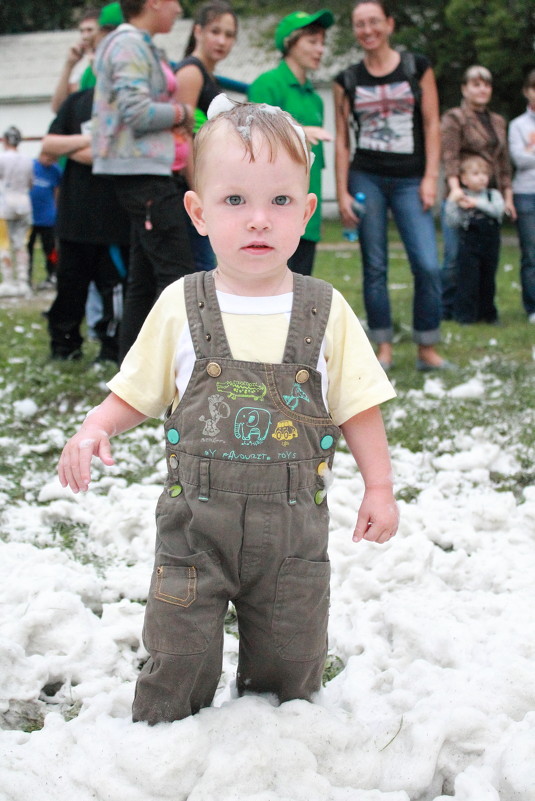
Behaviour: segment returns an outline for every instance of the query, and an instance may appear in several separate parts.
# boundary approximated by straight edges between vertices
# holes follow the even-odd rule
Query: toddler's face
[[[268,144],[259,135],[254,148],[255,160],[251,161],[242,141],[229,125],[223,124],[213,131],[203,153],[202,162],[197,171],[197,185],[192,209],[192,199],[186,196],[186,206],[194,223],[201,234],[208,234],[216,256],[219,271],[235,277],[243,275],[265,278],[286,270],[288,260],[295,252],[306,225],[316,206],[316,196],[308,192],[309,177],[304,165],[294,161],[281,145],[277,154],[271,158]]]
[[[524,90],[524,94],[531,109],[535,109],[535,86],[530,86]]]
[[[488,186],[489,180],[489,175],[487,169],[482,166],[474,164],[467,166],[461,175],[461,181],[464,186],[470,190],[475,192],[479,192],[483,190]]]

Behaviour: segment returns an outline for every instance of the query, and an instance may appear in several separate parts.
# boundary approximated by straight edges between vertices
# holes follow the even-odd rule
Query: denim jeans
[[[353,195],[359,191],[366,195],[366,214],[362,219],[360,227],[360,240],[363,264],[364,296],[370,338],[377,343],[392,342],[393,330],[387,284],[388,264],[387,222],[388,208],[391,210],[407,253],[414,280],[413,321],[413,341],[421,345],[434,345],[440,340],[441,300],[441,282],[434,224],[431,212],[423,210],[419,194],[420,178],[393,178],[360,171],[350,171],[349,190]]]
[[[459,229],[450,227],[447,223],[445,216],[445,200],[441,206],[441,223],[443,239],[443,260],[441,270],[442,300],[442,319],[447,320],[453,319],[453,309],[458,280],[457,258],[459,246]]]
[[[528,315],[535,313],[535,193],[533,194],[514,194],[514,204],[518,215],[517,223],[521,254],[521,261],[520,272],[522,291],[522,299],[525,310]]]

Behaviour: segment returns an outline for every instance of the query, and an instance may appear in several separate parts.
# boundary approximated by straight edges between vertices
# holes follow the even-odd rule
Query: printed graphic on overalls
[[[202,435],[210,437],[216,437],[220,432],[218,425],[219,419],[227,419],[230,415],[230,408],[222,395],[215,394],[208,397],[209,416],[208,418],[203,415],[198,419],[205,424]]]
[[[298,405],[300,400],[310,403],[310,399],[304,391],[299,383],[294,382],[291,395],[283,395],[283,399],[286,404],[291,410],[295,410]]]
[[[274,433],[271,436],[280,442],[284,445],[294,438],[298,437],[298,432],[291,420],[282,420],[277,423]]]
[[[267,389],[264,383],[249,382],[237,380],[229,380],[225,382],[217,382],[216,387],[218,392],[228,396],[231,400],[250,398],[255,401],[262,401],[266,395]]]
[[[241,440],[244,445],[259,445],[266,439],[271,423],[271,413],[265,409],[252,407],[243,407],[236,415],[234,427],[234,433],[236,438]]]

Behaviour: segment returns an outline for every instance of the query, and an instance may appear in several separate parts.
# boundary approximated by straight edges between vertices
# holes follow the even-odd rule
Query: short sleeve
[[[148,417],[160,417],[174,400],[177,393],[175,365],[175,356],[179,339],[187,323],[183,278],[166,287],[159,297],[148,316],[135,342],[123,360],[120,370],[108,383],[108,388],[127,403]]]
[[[325,355],[329,383],[328,396],[329,410],[336,424],[341,425],[355,415],[395,397],[396,393],[377,359],[367,336],[354,312],[339,292],[334,289],[332,305],[325,336]]]

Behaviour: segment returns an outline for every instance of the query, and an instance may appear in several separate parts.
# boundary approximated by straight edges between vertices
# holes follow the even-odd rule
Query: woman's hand
[[[339,199],[339,207],[342,223],[345,228],[354,228],[359,224],[360,220],[354,213],[352,208],[353,198],[349,192],[345,192]]]
[[[420,193],[420,197],[424,211],[431,209],[435,203],[437,195],[437,181],[435,178],[424,175],[420,184],[419,193]]]
[[[517,217],[517,213],[514,205],[513,198],[513,194],[511,189],[504,190],[504,212],[507,217],[513,221],[516,221]]]
[[[304,131],[307,139],[311,145],[315,145],[319,143],[319,142],[328,141],[328,142],[333,141],[334,137],[330,132],[323,128],[319,126],[303,126]]]

